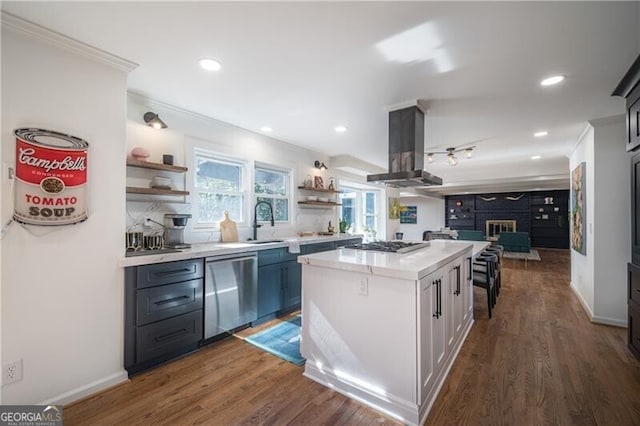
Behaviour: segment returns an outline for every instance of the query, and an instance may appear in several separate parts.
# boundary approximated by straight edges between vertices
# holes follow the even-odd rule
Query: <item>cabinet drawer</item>
[[[194,260],[188,260],[149,265],[142,266],[138,267],[137,274],[137,289],[153,286],[191,280],[203,277],[203,266],[202,259],[196,259]]]
[[[338,248],[343,247],[347,245],[358,244],[362,242],[362,238],[352,238],[348,239],[335,242],[335,248]]]
[[[302,247],[304,247],[303,253],[305,254],[309,254],[333,250],[335,247],[334,242],[324,242],[322,243],[308,244]]]
[[[640,359],[640,309],[638,309],[632,305],[630,305],[628,314],[629,318],[628,327],[628,345],[630,349],[634,354],[634,355]]]
[[[628,265],[628,298],[630,301],[630,303],[635,302],[640,309],[640,267],[630,263]]]
[[[272,264],[286,262],[284,261],[296,260],[299,254],[295,254],[289,253],[287,248],[277,248],[275,249],[271,249],[258,251],[258,266],[262,266]]]
[[[198,341],[203,338],[203,320],[202,309],[192,312],[137,328],[136,333],[136,362],[139,363],[161,356],[173,353],[190,346],[196,347]]]
[[[183,314],[203,307],[203,279],[197,279],[178,283],[146,288],[138,291],[136,296],[137,302],[137,325],[139,326]]]

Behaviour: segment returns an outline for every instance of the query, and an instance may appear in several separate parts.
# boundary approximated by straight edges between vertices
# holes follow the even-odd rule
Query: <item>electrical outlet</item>
[[[369,295],[368,294],[368,278],[366,277],[361,277],[360,280],[359,294],[365,296]]]
[[[3,176],[4,176],[9,180],[13,180],[15,176],[15,169],[13,164],[11,163],[4,163],[3,172]]]
[[[10,363],[3,365],[3,371],[2,384],[5,385],[22,380],[23,371],[23,367],[22,358],[20,360]]]
[[[150,218],[145,218],[143,226],[143,228],[147,229],[152,228],[152,223]]]

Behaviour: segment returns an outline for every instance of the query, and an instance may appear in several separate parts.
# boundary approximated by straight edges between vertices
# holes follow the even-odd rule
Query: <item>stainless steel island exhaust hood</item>
[[[393,187],[409,187],[442,185],[442,179],[424,170],[424,111],[417,105],[389,112],[389,173],[367,175],[367,182],[383,183]]]

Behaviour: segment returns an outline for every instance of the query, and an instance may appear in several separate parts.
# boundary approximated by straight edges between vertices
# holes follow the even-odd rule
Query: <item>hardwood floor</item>
[[[501,293],[492,320],[487,317],[485,294],[482,289],[475,289],[475,323],[427,419],[427,425],[640,425],[640,364],[626,348],[626,330],[591,324],[569,287],[569,251],[539,250],[543,262],[528,262],[526,269],[523,261],[506,259]],[[225,425],[246,424],[346,424],[350,425],[395,424],[393,420],[303,377],[302,369],[258,349],[236,338],[228,338],[183,358],[140,375],[126,383],[66,407],[63,412],[65,425],[134,425],[167,424],[178,425],[201,424]]]

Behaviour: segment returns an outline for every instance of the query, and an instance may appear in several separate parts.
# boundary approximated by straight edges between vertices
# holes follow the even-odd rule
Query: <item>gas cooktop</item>
[[[392,253],[406,253],[426,247],[430,246],[430,242],[413,242],[391,241],[380,241],[376,242],[366,243],[347,245],[344,247],[353,249],[362,250],[378,251]]]

